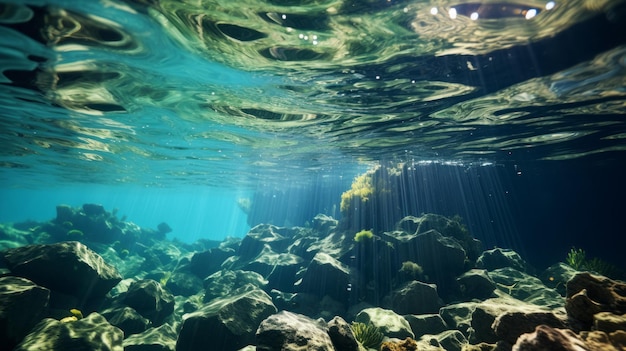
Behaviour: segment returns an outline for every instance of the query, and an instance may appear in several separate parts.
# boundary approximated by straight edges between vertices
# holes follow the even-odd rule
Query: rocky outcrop
[[[254,287],[242,292],[235,292],[230,296],[215,299],[197,311],[183,315],[183,324],[176,345],[176,351],[191,351],[218,348],[223,351],[234,351],[249,344],[253,344],[256,331],[262,321],[277,311],[270,298],[264,291]]]
[[[44,317],[47,311],[50,293],[48,289],[38,286],[28,279],[17,277],[8,276],[0,278],[0,339],[6,348],[10,350],[29,333],[32,328]]]
[[[392,338],[404,339],[408,337],[413,338],[415,337],[407,320],[393,311],[381,308],[367,308],[358,313],[355,318],[355,322],[358,322],[366,324],[371,324],[377,328],[386,336]]]
[[[150,279],[137,281],[132,283],[121,300],[122,303],[134,309],[143,316],[151,321],[156,326],[161,325],[165,319],[174,311],[174,299],[171,293],[163,289],[159,283]]]
[[[302,350],[333,351],[335,350],[331,339],[327,332],[325,323],[320,323],[306,316],[285,311],[282,311],[273,315],[262,321],[256,333],[256,351],[291,351]]]
[[[176,346],[177,333],[169,325],[165,324],[156,328],[151,328],[142,333],[129,336],[123,342],[124,351],[174,351]]]
[[[442,304],[442,302],[437,293],[437,287],[433,284],[428,284],[417,281],[412,281],[392,292],[390,300],[391,300],[391,309],[398,314],[417,314],[434,313],[438,311]]]
[[[326,253],[319,252],[308,265],[307,269],[297,287],[298,291],[302,292],[315,294],[321,297],[327,295],[340,302],[347,302],[349,294],[348,288],[350,283],[349,272],[349,268]]]
[[[10,249],[0,252],[0,254],[13,274],[19,276],[24,277],[51,290],[70,295],[77,299],[78,306],[65,306],[69,308],[83,307],[89,300],[101,298],[122,279],[115,268],[109,265],[97,254],[80,242],[73,241],[42,245],[34,245]]]
[[[610,312],[616,314],[621,315],[626,313],[626,284],[621,282],[615,281],[603,276],[596,275],[586,272],[580,272],[567,282],[567,291],[565,307],[569,317],[579,323],[579,328],[585,330],[589,330],[594,320],[594,315],[601,312]]]
[[[93,313],[84,318],[71,322],[63,322],[49,318],[44,319],[36,325],[30,333],[25,338],[13,351],[66,350],[88,350],[111,351],[123,351],[123,347],[122,343],[124,335],[122,330],[109,324],[105,318],[97,313]]]

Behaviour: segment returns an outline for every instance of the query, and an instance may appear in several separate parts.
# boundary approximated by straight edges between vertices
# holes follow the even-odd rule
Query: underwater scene
[[[436,351],[618,351],[626,348],[626,0],[0,0],[0,351],[54,350],[143,351]]]

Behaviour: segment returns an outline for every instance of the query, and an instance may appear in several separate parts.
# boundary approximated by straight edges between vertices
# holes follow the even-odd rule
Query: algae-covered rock
[[[234,351],[254,342],[254,334],[262,321],[277,311],[270,298],[265,292],[257,288],[252,289],[229,296],[215,299],[197,311],[183,316],[183,324],[176,345],[176,351],[202,350],[211,349],[211,345],[219,345],[219,351]]]
[[[437,293],[437,287],[433,284],[428,284],[417,281],[410,281],[391,293],[391,309],[398,314],[414,314],[437,313],[442,304],[442,302]]]
[[[27,279],[18,277],[7,276],[0,278],[0,340],[7,349],[11,349],[28,334],[31,329],[44,317],[48,304],[50,294],[49,290],[35,284],[31,281]]]
[[[408,321],[411,328],[416,338],[423,336],[421,335],[432,334],[430,335],[438,334],[444,331],[449,329],[446,324],[442,317],[438,314],[422,314],[418,315],[404,315],[403,317]]]
[[[386,337],[402,339],[408,337],[415,338],[414,334],[408,321],[391,310],[375,307],[377,308],[367,308],[358,313],[355,318],[355,322],[367,324],[371,323],[374,326],[380,329],[380,330]]]
[[[315,294],[321,297],[327,295],[340,302],[347,302],[349,293],[348,288],[350,281],[349,272],[349,268],[339,261],[327,254],[320,252],[313,259],[308,266],[298,287],[298,291],[302,292]]]
[[[5,250],[0,253],[12,274],[24,277],[44,287],[76,297],[81,304],[89,300],[102,297],[122,279],[115,268],[106,263],[100,256],[81,243],[73,241],[42,245],[34,245]]]
[[[150,279],[144,279],[131,284],[124,296],[122,300],[123,303],[133,308],[143,316],[150,320],[155,325],[160,325],[164,320],[168,316],[174,311],[174,299],[171,293],[163,289],[159,283]]]
[[[176,346],[177,333],[169,325],[165,324],[156,328],[151,328],[142,333],[129,336],[123,341],[124,351],[174,351]]]
[[[326,330],[326,325],[318,322],[306,316],[285,311],[282,311],[263,320],[258,329],[256,336],[257,351],[273,351],[304,350],[331,351],[335,350],[331,339]]]
[[[226,297],[232,294],[232,292],[246,285],[252,285],[262,290],[268,283],[263,276],[258,273],[250,271],[234,270],[236,271],[226,270],[221,270],[211,275],[204,280],[205,292],[204,301],[208,302],[216,298]]]
[[[592,274],[586,272],[582,272],[577,274],[567,282],[567,290],[566,309],[569,316],[574,319],[583,324],[584,327],[589,328],[593,322],[593,317],[596,313],[605,312],[611,312],[615,314],[626,314],[626,284],[622,282],[612,280],[606,277]]]
[[[109,324],[105,318],[97,313],[93,313],[82,319],[65,323],[51,318],[47,318],[38,323],[19,345],[13,351],[71,350],[123,351],[122,341],[124,336],[122,330]]]
[[[509,267],[522,272],[526,272],[527,268],[527,264],[518,253],[509,249],[495,248],[483,252],[477,260],[476,263],[477,268],[485,269],[491,271],[501,268]]]

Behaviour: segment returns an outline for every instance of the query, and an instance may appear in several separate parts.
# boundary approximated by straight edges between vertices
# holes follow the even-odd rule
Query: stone
[[[359,347],[358,343],[350,326],[344,319],[338,316],[336,316],[328,322],[328,334],[336,350],[345,351],[358,351]]]
[[[151,328],[142,333],[128,336],[123,342],[124,351],[174,351],[176,346],[177,333],[167,323],[156,328]]]
[[[174,311],[174,299],[171,293],[163,289],[159,283],[151,279],[144,279],[132,283],[122,298],[122,302],[130,307],[134,308],[139,313],[151,321],[156,326],[161,325],[165,319]]]
[[[594,330],[601,331],[609,333],[619,330],[626,331],[626,315],[617,315],[610,312],[600,312],[593,316],[594,323],[593,324]]]
[[[423,335],[430,334],[432,335],[437,334],[449,329],[446,324],[442,317],[438,314],[422,314],[420,315],[404,315],[403,317],[408,321],[411,328],[417,339]]]
[[[572,277],[579,272],[573,268],[565,263],[560,262],[553,265],[548,268],[541,274],[540,278],[546,287],[557,290],[561,296],[566,296],[566,284]]]
[[[265,245],[261,253],[242,267],[243,269],[256,272],[265,277],[268,281],[268,289],[276,289],[284,291],[293,291],[293,287],[296,280],[296,274],[302,269],[304,260],[296,255],[288,253],[277,253],[273,251],[269,245]]]
[[[550,309],[562,308],[565,302],[563,298],[557,291],[548,288],[537,278],[528,274],[509,267],[490,270],[489,275],[496,284],[499,290],[519,300]]]
[[[588,351],[621,351],[626,350],[626,331],[622,330],[618,330],[611,333],[607,333],[602,331],[582,331],[579,336],[586,344]]]
[[[148,329],[152,323],[151,321],[140,314],[133,308],[124,305],[123,307],[115,308],[102,311],[102,315],[109,321],[109,323],[123,330],[125,335],[126,336],[141,333]]]
[[[542,325],[554,328],[565,328],[566,322],[550,311],[512,311],[510,312],[506,312],[498,316],[491,327],[499,338],[513,345],[521,334],[533,332],[537,326]]]
[[[194,253],[189,262],[186,266],[185,269],[202,279],[204,279],[208,276],[220,270],[221,268],[221,264],[228,258],[235,254],[235,250],[231,248],[212,248],[208,250]]]
[[[381,344],[380,351],[418,351],[418,345],[416,341],[408,337],[401,341],[386,341]]]
[[[176,345],[176,351],[182,351],[203,350],[217,348],[223,351],[235,351],[249,344],[254,344],[255,333],[262,321],[277,311],[270,298],[264,291],[253,287],[252,290],[240,292],[230,296],[215,299],[195,312],[183,315],[183,324]]]
[[[446,280],[447,277],[456,276],[464,271],[466,256],[465,251],[455,238],[445,237],[435,230],[431,230],[416,236],[415,241],[417,256],[415,262],[422,266],[425,274],[436,280]]]
[[[444,306],[440,309],[439,313],[448,327],[462,331],[465,335],[469,335],[469,329],[471,328],[472,314],[480,303],[474,302],[464,302]]]
[[[603,312],[609,312],[620,315],[626,314],[626,283],[615,281],[603,276],[596,275],[586,272],[580,272],[567,282],[567,290],[565,307],[569,316],[582,324],[582,328],[588,330],[593,322],[593,316],[598,313]]]
[[[516,341],[511,351],[536,351],[540,350],[559,351],[585,351],[589,350],[586,345],[573,331],[566,329],[553,328],[545,325],[538,325],[533,332],[522,334]]]
[[[47,311],[50,294],[49,290],[39,286],[27,279],[19,277],[8,276],[4,277],[0,277],[0,339],[4,347],[10,350],[29,333],[32,328],[44,317]]]
[[[350,281],[349,272],[349,268],[337,260],[326,253],[321,252],[316,254],[304,273],[300,282],[297,288],[298,292],[302,292],[315,294],[321,297],[328,295],[332,298],[340,302],[344,303],[348,301],[349,293],[348,288]]]
[[[204,302],[208,302],[216,298],[229,296],[234,291],[248,284],[252,285],[260,289],[264,289],[268,282],[265,278],[258,273],[249,271],[235,270],[221,270],[211,275],[204,280],[205,291]]]
[[[190,273],[175,271],[171,275],[167,281],[166,287],[171,293],[175,295],[188,296],[194,295],[198,293],[203,291],[203,280],[199,278],[195,275]]]
[[[257,351],[295,351],[302,350],[331,351],[335,350],[331,339],[327,332],[325,323],[321,323],[303,315],[298,314],[286,311],[282,311],[267,318],[261,322],[256,334],[256,346]]]
[[[5,250],[0,253],[12,274],[30,279],[35,283],[50,289],[76,297],[81,305],[90,300],[104,297],[122,278],[115,268],[109,265],[97,254],[81,243],[73,241],[41,245],[33,245]]]
[[[442,348],[447,351],[461,351],[464,345],[468,343],[466,338],[460,331],[456,330],[448,330],[435,335],[426,335],[422,336],[421,341],[428,341],[428,343],[432,345],[436,345]]]
[[[63,322],[49,318],[44,319],[38,323],[24,339],[13,351],[66,350],[87,350],[110,351],[123,351],[123,341],[124,335],[122,330],[109,324],[103,316],[94,312],[84,318],[71,322]]]
[[[370,323],[381,331],[386,337],[393,338],[404,339],[408,337],[415,338],[415,336],[408,321],[391,310],[375,307],[373,308],[367,308],[358,313],[355,318],[355,322],[358,322],[366,324]]]
[[[463,295],[466,299],[485,299],[490,297],[494,297],[494,291],[496,288],[496,284],[491,278],[486,270],[478,269],[473,269],[458,276],[457,281]]]
[[[246,261],[259,255],[267,243],[275,252],[284,252],[287,247],[293,240],[280,234],[285,231],[284,229],[270,224],[259,224],[251,229],[242,240],[237,255]]]
[[[88,216],[95,216],[106,215],[106,212],[103,206],[99,204],[83,204],[82,209],[83,209],[83,213]]]
[[[496,248],[484,251],[479,257],[476,262],[476,268],[484,269],[491,271],[502,268],[509,267],[522,272],[526,272],[527,268],[527,264],[518,253],[509,249]]]
[[[417,281],[412,281],[407,283],[398,289],[392,292],[391,297],[391,309],[398,314],[415,314],[436,313],[442,305],[442,302],[437,293],[437,286],[434,284],[428,284]]]

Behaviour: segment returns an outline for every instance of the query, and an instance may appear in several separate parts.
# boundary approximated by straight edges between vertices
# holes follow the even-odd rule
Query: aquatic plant
[[[357,341],[362,345],[367,348],[378,349],[382,342],[384,335],[377,327],[370,323],[367,324],[358,322],[352,322],[351,328]]]
[[[366,240],[371,240],[373,237],[374,236],[372,231],[370,230],[362,230],[358,232],[357,232],[354,237],[354,241],[358,243],[368,241]]]
[[[572,248],[568,254],[566,258],[566,263],[571,267],[577,270],[578,270],[582,269],[586,258],[586,254],[584,250],[580,249]]]
[[[341,196],[340,211],[343,213],[347,213],[352,205],[353,202],[358,201],[362,203],[367,202],[374,191],[373,181],[371,172],[367,172],[361,175],[360,175],[355,178],[351,185],[351,189],[344,192]]]
[[[414,262],[410,261],[407,261],[403,262],[399,272],[407,278],[414,280],[423,275],[423,268],[418,264]]]
[[[586,258],[586,252],[582,249],[572,248],[569,252],[566,258],[566,263],[571,267],[579,271],[588,271],[596,273],[601,275],[608,276],[613,276],[617,270],[615,266],[608,262],[596,257],[589,259]]]

